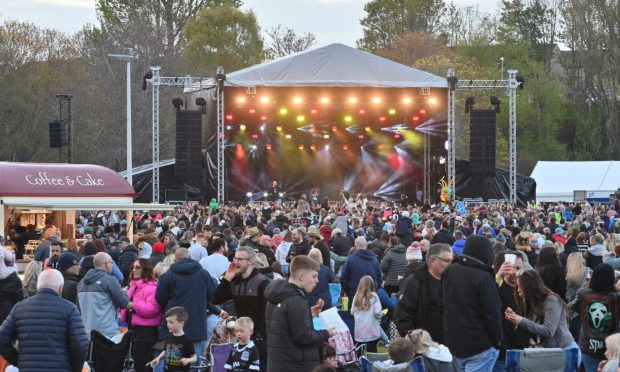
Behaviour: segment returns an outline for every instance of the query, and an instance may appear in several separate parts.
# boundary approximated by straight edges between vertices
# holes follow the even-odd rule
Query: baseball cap
[[[64,271],[75,265],[79,265],[79,257],[74,254],[71,252],[65,252],[61,254],[59,258],[58,265],[59,270]]]

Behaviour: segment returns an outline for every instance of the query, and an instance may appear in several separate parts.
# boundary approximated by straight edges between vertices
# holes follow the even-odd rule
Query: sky
[[[251,9],[255,12],[259,24],[263,30],[268,30],[279,24],[285,27],[291,27],[299,34],[311,32],[317,36],[317,47],[336,42],[348,45],[355,46],[355,41],[361,37],[362,31],[359,21],[365,14],[363,7],[368,0],[244,0],[243,10]],[[96,0],[0,0],[0,20],[13,19],[32,22],[41,27],[55,29],[62,32],[72,33],[78,31],[87,23],[98,24],[95,9]],[[457,6],[467,6],[478,4],[481,11],[495,13],[500,0],[453,0]]]

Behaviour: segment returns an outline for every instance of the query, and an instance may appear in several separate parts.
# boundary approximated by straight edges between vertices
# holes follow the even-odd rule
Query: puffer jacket
[[[80,314],[75,305],[61,298],[57,293],[50,289],[41,289],[37,294],[15,305],[10,314],[0,328],[0,354],[10,363],[16,366],[22,371],[32,372],[69,371],[77,372],[82,370],[83,365],[88,348],[88,342]],[[19,354],[14,347],[12,342],[19,338]]]
[[[4,321],[11,311],[16,303],[24,299],[24,293],[22,289],[22,283],[17,274],[16,273],[12,273],[4,279],[0,280],[0,324]]]
[[[131,326],[159,326],[161,322],[162,312],[161,307],[155,298],[155,295],[157,287],[157,280],[145,281],[141,279],[131,281],[127,295],[132,303],[132,307]],[[124,322],[127,317],[127,309],[121,309],[121,318]]]
[[[307,302],[305,292],[300,288],[284,280],[280,279],[271,282],[264,291],[267,300],[266,311],[268,358],[269,372],[309,372],[320,363],[318,347],[330,337],[326,330],[317,331],[313,329],[311,312]]]
[[[131,244],[126,247],[121,253],[118,259],[118,265],[120,270],[124,277],[123,285],[127,285],[129,281],[129,275],[131,271],[131,266],[138,257],[138,251],[136,247]]]
[[[398,244],[387,251],[381,262],[381,270],[385,275],[385,285],[394,286],[398,284],[399,276],[402,277],[407,266],[406,253],[406,248],[403,244]]]

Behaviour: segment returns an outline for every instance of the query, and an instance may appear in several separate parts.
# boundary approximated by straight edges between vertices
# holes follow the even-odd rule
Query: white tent
[[[620,161],[538,161],[530,176],[535,179],[537,186],[536,193],[537,201],[573,201],[574,191],[585,191],[590,193],[592,199],[597,199],[599,195],[607,196],[620,187]]]
[[[326,46],[283,57],[227,74],[226,79],[226,86],[251,87],[290,87],[295,86],[336,87],[424,88],[447,88],[447,79],[341,44],[335,43]],[[187,91],[193,91],[201,87],[197,84]]]

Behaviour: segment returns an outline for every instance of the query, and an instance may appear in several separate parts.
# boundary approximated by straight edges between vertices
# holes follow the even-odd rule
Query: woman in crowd
[[[366,344],[368,352],[377,352],[377,344],[381,336],[381,332],[380,321],[382,317],[382,309],[379,297],[375,291],[374,279],[371,276],[367,275],[360,279],[357,291],[353,299],[353,303],[351,309],[351,314],[353,315],[355,322],[354,336],[355,340],[358,344]]]
[[[566,281],[567,283],[566,298],[567,303],[571,303],[575,299],[578,292],[580,290],[586,285],[590,277],[591,271],[585,264],[585,260],[581,252],[574,253],[571,253],[568,257],[566,268]],[[571,310],[569,318],[569,329],[574,339],[578,339],[581,327],[581,320],[578,313]]]
[[[450,351],[446,346],[438,344],[433,341],[429,333],[422,329],[417,329],[408,332],[406,338],[414,346],[415,357],[422,356],[424,363],[424,370],[428,372],[458,372],[458,366]]]
[[[32,260],[26,267],[24,271],[23,290],[24,299],[25,298],[35,295],[37,292],[37,283],[38,277],[42,270],[42,263],[38,261]]]
[[[389,243],[390,247],[381,261],[381,270],[385,275],[385,283],[384,287],[389,295],[398,292],[398,282],[404,275],[405,270],[407,266],[406,253],[407,248],[401,243],[399,238],[395,236],[391,236]]]
[[[151,371],[151,368],[145,365],[152,359],[152,345],[157,341],[158,335],[158,327],[161,322],[161,318],[162,310],[155,298],[155,294],[157,287],[157,281],[153,274],[153,266],[149,259],[145,258],[140,258],[133,262],[128,293],[129,303],[126,309],[121,310],[121,317],[134,332],[134,340],[133,355],[135,368],[135,372]]]
[[[605,339],[605,343],[606,349],[605,354],[606,360],[601,363],[602,368],[601,372],[617,372],[620,366],[619,364],[620,360],[620,333],[618,333],[613,335],[609,336]]]
[[[525,253],[528,259],[529,266],[535,267],[537,262],[538,254],[531,248],[530,241],[529,232],[525,231],[520,233],[517,237],[515,246],[517,251],[520,251]]]
[[[562,299],[566,299],[566,281],[564,268],[561,265],[555,250],[554,246],[545,246],[540,250],[535,269],[541,277],[545,286],[550,289]]]
[[[579,338],[579,345],[583,355],[584,366],[586,372],[596,372],[599,364],[604,358],[605,347],[604,342],[606,337],[618,331],[618,303],[619,297],[614,288],[614,281],[615,277],[613,267],[603,263],[596,266],[592,274],[588,288],[579,290],[575,299],[571,304],[574,312],[580,314],[581,324],[581,330]]]
[[[318,283],[310,294],[307,295],[307,299],[309,306],[314,306],[320,298],[324,303],[323,310],[326,310],[332,307],[332,300],[329,285],[334,279],[330,268],[324,265],[322,257],[321,251],[316,248],[312,248],[309,253],[308,256],[320,265],[320,269],[318,277]]]

